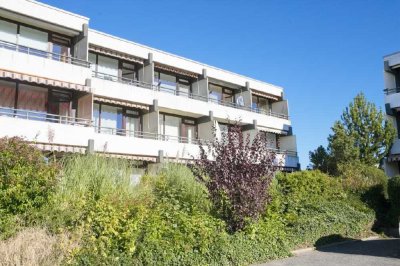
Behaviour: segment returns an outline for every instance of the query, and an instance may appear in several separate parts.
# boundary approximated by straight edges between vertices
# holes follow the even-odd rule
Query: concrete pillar
[[[145,60],[143,67],[140,69],[139,70],[139,81],[141,81],[149,84],[153,84],[154,82],[154,67],[153,54],[151,53],[148,54],[148,58],[149,59]]]
[[[253,124],[246,125],[242,126],[242,129],[244,137],[247,138],[248,135],[250,138],[251,143],[257,135],[259,131],[257,127],[257,120],[253,120]]]
[[[159,113],[158,100],[154,99],[152,107],[151,105],[147,113],[143,114],[143,132],[147,133],[151,133],[154,134],[154,138],[159,132]]]
[[[88,61],[88,34],[88,24],[83,24],[82,27],[82,31],[79,35],[74,37],[72,43],[73,43],[73,47],[72,52],[73,57],[86,61]]]
[[[87,148],[86,150],[86,154],[94,154],[94,141],[93,139],[89,139],[88,142]]]
[[[251,107],[252,103],[252,98],[250,86],[249,82],[246,82],[246,86],[240,90],[238,90],[235,94],[236,103],[240,106],[241,103],[245,104],[242,106],[247,107]],[[239,96],[243,98],[243,101],[238,100]]]
[[[214,138],[213,133],[214,121],[213,112],[211,111],[209,111],[209,116],[204,116],[197,119],[198,129],[198,138],[204,140],[211,140]]]
[[[208,81],[207,70],[205,69],[202,70],[202,75],[199,77],[197,81],[193,82],[191,86],[192,88],[193,98],[196,99],[206,101],[208,101],[209,90],[208,89]]]

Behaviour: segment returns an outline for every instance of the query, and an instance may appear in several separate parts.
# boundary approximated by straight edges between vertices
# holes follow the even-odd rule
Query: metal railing
[[[395,87],[397,88],[388,88],[384,89],[385,94],[388,95],[396,93],[399,93],[400,91],[400,87]]]
[[[184,96],[188,98],[193,99],[214,103],[222,106],[226,106],[234,108],[262,114],[280,118],[287,119],[290,117],[287,115],[282,113],[278,113],[248,106],[243,106],[238,104],[234,102],[218,100],[206,96],[190,93],[183,91],[179,91],[179,84],[176,83],[177,88],[174,89],[169,86],[163,86],[162,80],[154,83],[156,84],[151,84],[136,80],[129,79],[99,72],[93,71],[92,76],[97,78],[130,85],[134,85],[140,87],[156,91],[172,94],[176,96]]]
[[[103,134],[107,134],[123,136],[138,138],[151,139],[155,140],[168,141],[180,143],[184,143],[193,144],[197,145],[201,143],[206,143],[206,141],[204,140],[193,138],[184,137],[167,135],[160,134],[140,131],[132,131],[124,129],[120,129],[107,127],[99,127],[95,126],[95,132]]]
[[[73,125],[87,126],[87,127],[91,126],[92,122],[90,119],[86,119],[66,116],[57,115],[44,112],[33,111],[4,107],[0,107],[0,116],[4,116],[23,119],[30,120],[49,122],[62,124]]]
[[[90,62],[80,59],[73,57],[50,52],[37,49],[24,46],[0,40],[0,48],[2,48],[19,52],[31,55],[45,58],[57,61],[71,64],[89,68],[90,66]]]
[[[292,156],[297,156],[297,152],[292,150],[285,150],[272,148],[268,148],[268,150],[275,152],[276,154],[280,154]]]

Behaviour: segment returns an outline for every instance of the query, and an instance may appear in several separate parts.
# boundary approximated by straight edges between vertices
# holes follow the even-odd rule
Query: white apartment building
[[[400,174],[400,110],[400,51],[395,53],[391,54],[384,57],[384,83],[385,87],[384,91],[385,97],[385,106],[387,118],[396,128],[397,136],[395,141],[391,148],[390,152],[385,161],[384,168],[385,166],[385,171],[388,176],[394,176]]]
[[[44,151],[60,154],[68,152],[94,152],[151,163],[167,160],[184,162],[198,156],[198,141],[211,139],[213,126],[220,132],[226,130],[232,120],[240,120],[244,131],[252,135],[260,132],[266,136],[269,147],[277,152],[278,159],[284,170],[291,171],[299,168],[295,137],[289,119],[288,102],[283,96],[283,88],[126,40],[105,33],[90,29],[88,18],[31,0],[0,0],[0,136],[21,136]]]

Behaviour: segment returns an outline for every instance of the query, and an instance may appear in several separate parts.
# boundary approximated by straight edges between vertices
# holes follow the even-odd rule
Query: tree
[[[316,170],[317,169],[323,172],[327,173],[329,172],[330,156],[325,148],[321,145],[315,150],[309,152],[309,156],[311,164],[312,169]]]
[[[261,134],[257,134],[251,143],[249,135],[244,137],[240,126],[236,123],[235,125],[229,128],[227,133],[222,133],[222,137],[219,141],[216,136],[216,131],[214,128],[214,140],[207,144],[207,152],[202,145],[199,145],[200,151],[200,157],[196,162],[197,176],[206,184],[214,208],[219,217],[223,219],[227,224],[229,232],[234,232],[244,228],[248,221],[257,219],[264,210],[270,198],[268,190],[276,169],[274,165],[275,159],[275,154],[268,149],[265,140]]]
[[[388,152],[393,142],[395,135],[395,130],[393,126],[385,120],[383,112],[377,109],[375,104],[367,101],[363,93],[359,93],[344,111],[341,117],[341,121],[337,121],[332,128],[333,134],[329,136],[328,141],[329,141],[328,150],[330,150],[332,156],[338,163],[351,161],[357,159],[368,165],[374,165],[379,163]]]

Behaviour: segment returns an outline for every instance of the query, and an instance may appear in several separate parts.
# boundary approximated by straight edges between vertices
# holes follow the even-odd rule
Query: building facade
[[[384,83],[385,107],[387,118],[394,126],[396,130],[397,135],[393,145],[392,146],[389,154],[385,160],[384,164],[386,175],[391,176],[400,175],[400,52],[399,52],[384,56]]]
[[[92,152],[147,162],[159,162],[167,159],[173,161],[189,161],[198,154],[198,143],[213,138],[212,128],[217,127],[217,134],[227,129],[231,121],[240,120],[243,130],[253,136],[259,132],[265,135],[269,147],[276,151],[279,163],[285,170],[299,169],[295,137],[289,120],[288,101],[283,98],[283,88],[250,78],[90,29],[88,18],[31,0],[0,0],[0,136],[21,136],[45,151],[58,153],[69,152]]]

